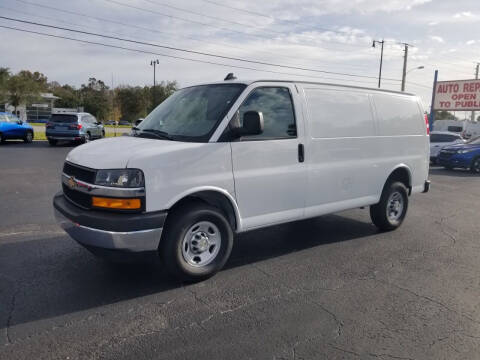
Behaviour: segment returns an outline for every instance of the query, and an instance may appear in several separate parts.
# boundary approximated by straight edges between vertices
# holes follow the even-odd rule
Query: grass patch
[[[34,140],[47,140],[45,133],[45,131],[38,131],[38,130],[34,132]],[[106,132],[105,137],[109,137],[122,136],[122,133],[117,133],[116,136],[114,132]]]
[[[46,135],[45,137],[45,133],[44,131],[40,132],[39,131],[35,131],[34,134],[34,140],[47,140]]]
[[[119,128],[130,128],[134,125],[117,125],[116,127]],[[105,128],[113,128],[111,129],[115,128],[115,126],[113,125],[104,125]]]

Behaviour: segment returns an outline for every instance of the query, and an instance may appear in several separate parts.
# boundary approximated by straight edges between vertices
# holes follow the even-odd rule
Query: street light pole
[[[156,65],[160,64],[158,59],[154,59],[156,60],[151,60],[151,61],[150,65],[153,66],[153,98],[154,108],[156,105]]]
[[[381,51],[380,64],[378,82],[378,88],[382,87],[381,86],[382,67],[383,65],[383,58],[384,44],[385,42],[382,38],[382,41],[373,40],[373,42],[372,47],[375,48],[377,43],[380,44],[381,44]]]

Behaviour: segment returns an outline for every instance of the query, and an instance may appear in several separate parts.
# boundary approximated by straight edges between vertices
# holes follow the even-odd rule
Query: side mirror
[[[18,125],[22,125],[23,124],[22,120],[18,120],[17,123]]]
[[[235,135],[239,136],[258,135],[263,133],[264,127],[264,121],[262,112],[252,111],[247,111],[243,116],[243,126],[235,130]]]
[[[135,121],[135,126],[139,125],[143,120],[141,119],[137,119],[139,120]]]

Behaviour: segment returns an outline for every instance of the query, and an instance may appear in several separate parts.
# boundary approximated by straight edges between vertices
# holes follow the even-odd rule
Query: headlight
[[[119,169],[117,170],[98,170],[96,174],[95,184],[103,186],[118,187],[135,188],[144,186],[144,180],[143,171],[136,169]]]
[[[458,153],[461,154],[468,153],[474,150],[475,149],[467,149],[463,150],[458,150],[457,154]]]

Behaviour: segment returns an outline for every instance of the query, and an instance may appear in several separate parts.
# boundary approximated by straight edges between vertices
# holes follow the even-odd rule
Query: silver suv
[[[66,112],[64,113],[60,113],[52,114],[50,121],[46,125],[46,136],[49,142],[49,144],[53,146],[57,144],[57,141],[67,141],[81,143],[89,142],[91,140],[101,138],[105,136],[104,126],[96,120],[94,116],[88,113],[80,112]]]

